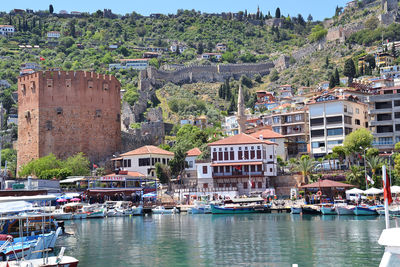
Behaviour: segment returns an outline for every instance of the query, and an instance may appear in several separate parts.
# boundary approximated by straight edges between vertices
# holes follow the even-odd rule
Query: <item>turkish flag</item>
[[[387,199],[389,205],[393,202],[391,194],[390,181],[390,177],[389,179],[388,175],[383,175],[384,178],[385,176],[385,180],[381,181],[383,182],[384,192],[384,199]]]
[[[93,164],[93,168],[97,168],[99,167],[95,164]]]
[[[241,170],[242,169],[242,165],[239,165],[234,167],[236,170]]]
[[[40,57],[40,61],[44,61],[45,59],[46,58]]]

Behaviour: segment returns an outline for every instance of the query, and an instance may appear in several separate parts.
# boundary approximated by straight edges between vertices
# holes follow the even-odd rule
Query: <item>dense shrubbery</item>
[[[370,45],[376,42],[382,41],[382,36],[384,40],[396,41],[400,35],[400,25],[398,24],[393,24],[386,28],[380,27],[373,29],[365,29],[355,33],[350,36],[348,40],[349,43],[356,43],[362,45]]]

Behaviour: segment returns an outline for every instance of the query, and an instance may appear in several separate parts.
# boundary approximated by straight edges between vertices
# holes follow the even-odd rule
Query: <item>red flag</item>
[[[45,59],[46,58],[40,57],[40,61],[44,61]]]
[[[97,168],[99,167],[95,164],[93,164],[93,168]]]
[[[236,170],[241,170],[242,169],[242,165],[239,165],[234,167]]]
[[[358,154],[360,161],[362,158],[361,154]]]
[[[387,199],[388,201],[389,206],[393,201],[392,199],[390,186],[390,182],[389,178],[387,174],[385,175],[384,173],[383,177],[385,177],[385,180],[383,180],[384,193],[384,197],[385,201]]]

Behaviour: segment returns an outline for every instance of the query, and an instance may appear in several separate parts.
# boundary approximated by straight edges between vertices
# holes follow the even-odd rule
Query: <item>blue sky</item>
[[[24,9],[29,8],[35,10],[40,10],[48,9],[49,4],[53,4],[56,13],[61,10],[74,11],[94,12],[99,9],[110,8],[114,13],[121,14],[130,13],[134,11],[143,15],[148,15],[151,13],[176,13],[176,9],[194,9],[209,13],[219,13],[225,11],[235,12],[246,9],[253,14],[259,5],[261,10],[265,15],[269,10],[273,16],[277,7],[280,7],[282,14],[294,16],[300,13],[306,18],[311,13],[315,20],[322,20],[333,15],[337,5],[344,6],[349,0],[244,0],[152,0],[148,1],[138,0],[99,0],[95,1],[89,0],[58,0],[48,1],[38,0],[34,1],[30,0],[25,0],[11,1],[3,0],[0,6],[1,11],[9,11],[15,8]]]

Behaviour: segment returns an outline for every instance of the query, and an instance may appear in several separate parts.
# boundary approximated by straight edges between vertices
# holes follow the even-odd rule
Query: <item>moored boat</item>
[[[213,204],[211,204],[211,213],[214,214],[235,214],[252,213],[256,213],[256,210],[253,208],[255,207],[247,206],[234,205],[226,206],[217,206]]]
[[[300,214],[302,212],[302,208],[300,207],[291,207],[291,214]]]
[[[306,205],[302,206],[302,213],[305,214],[313,215],[317,215],[321,214],[321,212],[317,206],[313,205]]]
[[[337,206],[336,209],[338,215],[354,215],[354,206]]]
[[[155,214],[174,214],[179,213],[179,210],[175,207],[171,209],[164,209],[166,208],[162,206],[158,206],[158,207],[152,209],[152,213]]]
[[[353,209],[354,215],[359,216],[365,216],[378,215],[377,211],[368,206],[357,206]]]
[[[334,206],[330,204],[323,204],[322,206],[321,204],[320,210],[323,215],[336,215],[338,214]]]

